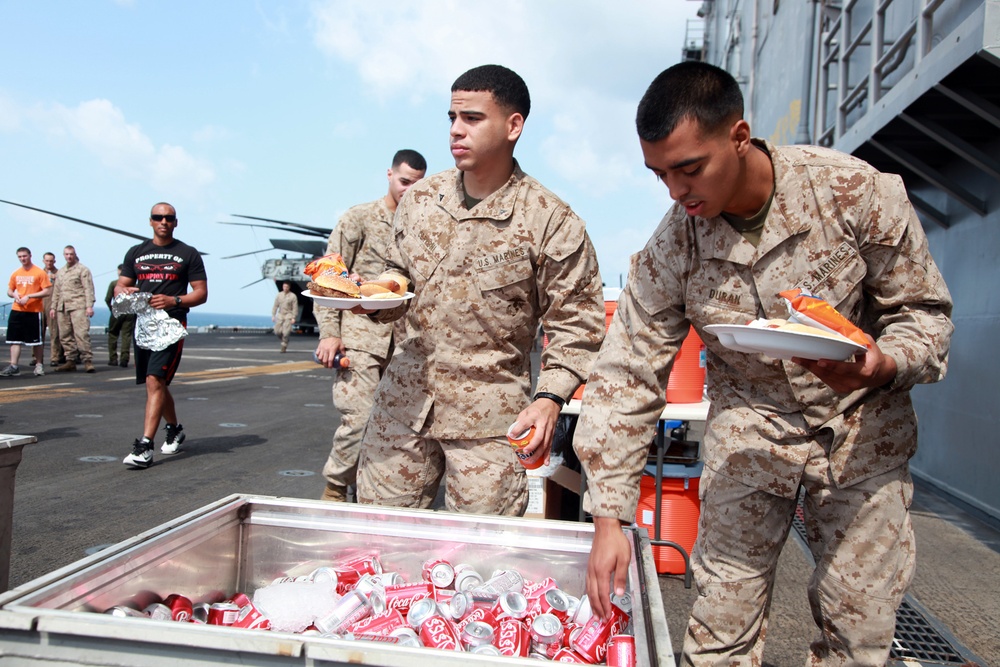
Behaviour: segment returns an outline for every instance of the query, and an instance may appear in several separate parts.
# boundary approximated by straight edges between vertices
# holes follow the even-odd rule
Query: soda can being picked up
[[[523,451],[526,446],[531,442],[536,430],[534,425],[530,426],[529,429],[518,434],[513,432],[516,423],[510,426],[507,432],[507,437],[508,441],[513,448],[516,456],[521,463],[525,468],[530,470],[539,468],[544,464],[543,447],[538,447],[529,454]]]

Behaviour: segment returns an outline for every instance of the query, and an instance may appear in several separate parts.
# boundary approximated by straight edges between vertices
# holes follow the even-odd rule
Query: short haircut
[[[176,207],[175,207],[171,204],[167,202],[162,202],[162,201],[153,205],[150,210],[152,216],[152,209],[154,209],[158,206],[162,205],[167,206],[174,210],[176,216]]]
[[[410,149],[401,149],[395,154],[391,165],[394,169],[405,163],[414,170],[426,172],[427,164],[425,158],[417,151]]]
[[[50,256],[54,258],[52,259],[55,259],[55,254],[51,252],[46,252],[44,253],[43,254],[43,258]]]
[[[17,248],[16,253],[27,252],[30,256],[31,254],[31,250],[26,247],[21,247]]]
[[[75,247],[71,245],[68,245],[64,247],[64,250],[68,250],[66,249],[72,250],[75,252],[76,252]]]
[[[686,61],[673,66],[659,74],[650,85],[638,105],[636,124],[638,135],[644,141],[652,143],[666,138],[683,119],[695,120],[703,131],[713,133],[725,128],[743,117],[744,107],[742,93],[737,82],[728,72],[715,66],[695,61]]]
[[[491,93],[497,104],[503,109],[518,113],[526,119],[530,110],[530,97],[528,89],[522,78],[516,73],[509,69],[499,65],[484,65],[469,70],[457,78],[451,87],[452,92],[462,91],[475,92],[485,91]]]

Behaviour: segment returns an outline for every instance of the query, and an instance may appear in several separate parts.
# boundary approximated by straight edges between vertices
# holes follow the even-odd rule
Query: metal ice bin
[[[505,658],[332,639],[284,633],[115,616],[96,612],[130,601],[141,605],[153,596],[181,593],[197,603],[240,591],[249,595],[283,574],[299,575],[348,555],[377,552],[386,570],[398,571],[409,581],[419,581],[422,562],[433,555],[472,564],[488,576],[497,567],[519,569],[527,580],[554,576],[565,591],[578,597],[584,593],[587,560],[594,529],[591,524],[397,509],[262,496],[232,495],[0,595],[0,656],[5,664],[177,666],[179,662],[192,665],[242,664],[261,665],[373,665],[408,667],[413,665],[538,664],[536,660]],[[638,665],[667,667],[675,665],[650,546],[645,531],[625,529],[634,546],[629,575]]]

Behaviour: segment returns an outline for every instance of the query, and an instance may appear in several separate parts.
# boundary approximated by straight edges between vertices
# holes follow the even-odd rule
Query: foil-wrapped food
[[[187,336],[186,328],[177,320],[169,316],[165,310],[155,309],[150,304],[151,293],[135,292],[130,294],[122,293],[113,298],[111,306],[112,314],[117,317],[132,314],[136,315],[134,338],[137,346],[152,351],[161,351]]]

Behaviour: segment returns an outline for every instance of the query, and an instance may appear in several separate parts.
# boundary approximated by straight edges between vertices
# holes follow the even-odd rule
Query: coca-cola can
[[[495,646],[491,644],[485,644],[481,645],[469,647],[468,652],[475,654],[495,656],[500,656],[502,655],[499,649]]]
[[[191,600],[184,596],[175,593],[169,595],[164,599],[163,604],[170,608],[173,621],[189,621],[192,619],[193,605]]]
[[[405,615],[408,611],[414,602],[431,597],[434,589],[430,582],[420,582],[411,584],[387,586],[384,589],[386,609],[396,609]]]
[[[556,662],[580,664],[590,664],[589,662],[570,648],[562,647],[551,657],[552,661]]]
[[[405,584],[405,580],[401,574],[397,572],[383,572],[378,575],[373,575],[373,579],[383,586],[385,587],[390,586],[397,586]]]
[[[207,619],[207,623],[213,625],[232,626],[237,618],[240,608],[237,604],[230,602],[220,602],[210,604]]]
[[[146,614],[141,611],[122,605],[121,605],[108,608],[104,613],[110,615],[119,617],[149,618]]]
[[[528,615],[529,605],[527,598],[522,594],[516,591],[508,591],[500,596],[495,606],[492,611],[497,618],[506,617],[521,619]]]
[[[572,622],[582,626],[588,622],[592,615],[592,611],[589,598],[585,593],[580,599],[578,604],[571,617]]]
[[[604,661],[607,649],[607,643],[611,636],[618,634],[627,624],[629,619],[628,614],[615,604],[611,604],[608,616],[603,620],[596,616],[592,616],[583,627],[579,634],[571,642],[571,648],[590,662],[597,663]]]
[[[418,630],[426,620],[438,613],[437,603],[431,597],[426,597],[415,601],[410,605],[406,616],[406,620],[409,626]]]
[[[463,650],[456,628],[442,616],[435,613],[425,620],[419,627],[418,634],[420,639],[425,647],[458,651]]]
[[[382,566],[377,554],[372,553],[370,554],[365,554],[338,561],[333,565],[336,570],[349,569],[354,571],[361,575],[365,574],[378,575],[383,571]]]
[[[483,583],[483,578],[475,568],[469,564],[463,563],[455,565],[454,570],[455,574],[454,587],[456,591],[463,592],[470,591],[477,586]]]
[[[237,604],[240,608],[236,618],[232,625],[234,627],[253,629],[267,630],[271,628],[270,620],[260,612],[252,602],[249,597],[241,593],[237,593],[230,601]]]
[[[626,592],[621,595],[611,594],[611,600],[613,604],[628,614],[631,614],[632,608],[632,596]]]
[[[563,632],[562,623],[555,615],[544,613],[533,618],[529,628],[531,640],[531,650],[545,655],[550,658],[560,649]]]
[[[461,640],[462,644],[468,647],[492,643],[495,632],[493,628],[486,623],[479,621],[475,621],[465,624],[461,632]]]
[[[380,613],[386,609],[385,600],[385,590],[383,586],[377,582],[373,575],[365,574],[356,582],[352,590],[362,596],[367,600],[372,613]]]
[[[525,582],[524,587],[522,591],[526,598],[530,600],[535,600],[547,591],[558,587],[557,581],[551,577],[547,577],[537,582]]]
[[[474,622],[482,622],[488,624],[496,631],[499,627],[499,621],[488,608],[476,607],[456,625],[460,633],[467,624]]]
[[[496,633],[494,644],[502,655],[513,657],[527,657],[530,651],[531,643],[528,627],[521,621],[511,618],[506,618],[499,621],[499,627]]]
[[[618,634],[610,637],[607,646],[606,664],[610,667],[634,667],[636,663],[636,652],[635,648],[634,637],[630,635]]]
[[[551,614],[560,620],[560,622],[565,623],[569,616],[569,610],[570,604],[566,594],[557,588],[555,588],[545,592],[542,596],[539,597],[537,604],[542,614]]]
[[[335,588],[338,584],[338,577],[336,569],[324,566],[314,569],[308,576],[313,583],[329,583]]]
[[[458,592],[450,598],[448,605],[450,612],[450,617],[456,621],[461,621],[473,611],[474,607],[474,602],[470,594],[463,592]]]
[[[422,647],[423,645],[417,633],[412,628],[404,626],[396,629],[390,632],[389,636],[396,637],[399,641],[399,645],[414,647]]]
[[[143,613],[153,620],[173,620],[172,615],[172,610],[167,606],[161,603],[154,603],[147,606],[143,611]]]
[[[380,613],[371,615],[358,621],[350,626],[349,630],[353,633],[372,634],[380,634],[389,635],[393,630],[406,626],[406,621],[402,614],[396,609],[388,609]]]
[[[455,577],[455,572],[453,567],[446,559],[440,558],[433,558],[424,562],[422,568],[422,576],[425,581],[429,581],[437,588],[447,588],[453,584]]]

